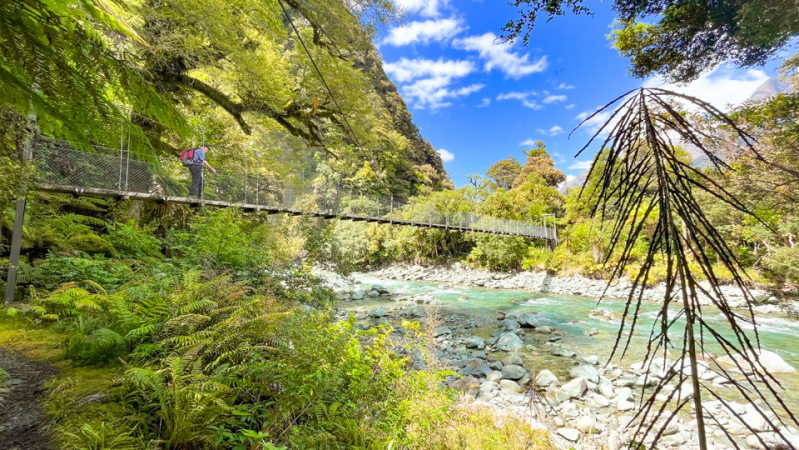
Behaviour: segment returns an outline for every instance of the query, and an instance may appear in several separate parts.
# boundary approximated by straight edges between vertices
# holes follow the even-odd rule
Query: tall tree
[[[687,81],[694,79],[703,72],[727,61],[746,67],[764,63],[799,33],[799,0],[743,0],[721,1],[671,0],[615,0],[614,5],[619,21],[612,35],[615,47],[631,60],[633,76],[643,77],[655,74],[663,74],[674,80]],[[583,0],[515,0],[510,3],[519,9],[519,17],[511,20],[505,25],[503,39],[510,41],[520,38],[527,44],[536,21],[541,13],[549,19],[564,14],[569,10],[575,14],[591,14]],[[644,23],[654,17],[658,17],[655,23]]]
[[[521,164],[516,159],[509,155],[506,159],[496,162],[487,170],[486,175],[488,177],[501,189],[508,190],[513,186],[514,181],[518,176],[521,171]]]
[[[555,169],[553,160],[546,151],[546,147],[542,141],[537,141],[535,149],[523,150],[527,157],[525,164],[516,178],[513,183],[513,188],[523,185],[531,174],[537,175],[544,179],[545,183],[551,187],[556,187],[567,179],[561,170]]]

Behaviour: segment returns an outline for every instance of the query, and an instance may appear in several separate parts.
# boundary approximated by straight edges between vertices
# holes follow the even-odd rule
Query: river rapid
[[[570,370],[583,362],[582,358],[596,356],[599,364],[593,367],[601,368],[607,362],[616,339],[625,304],[622,300],[604,299],[600,302],[594,297],[535,292],[519,289],[492,289],[475,286],[464,286],[447,283],[388,279],[370,274],[356,274],[347,282],[349,292],[367,291],[376,284],[391,294],[354,300],[349,298],[338,305],[341,310],[357,313],[369,323],[368,312],[380,308],[393,311],[413,303],[413,299],[433,299],[438,314],[444,317],[461,317],[471,330],[469,334],[488,340],[500,331],[498,318],[503,316],[497,311],[514,316],[529,313],[534,313],[539,326],[550,326],[558,337],[553,342],[553,334],[526,333],[524,340],[526,346],[517,353],[524,360],[524,366],[539,371],[547,369],[563,380],[570,380]],[[763,348],[779,355],[791,366],[799,368],[799,321],[784,315],[758,314],[759,338]],[[646,348],[644,337],[649,333],[660,305],[649,301],[643,305],[641,319],[625,357],[620,360],[617,355],[612,362],[616,367],[626,368],[644,359]],[[793,411],[799,411],[799,373],[783,373],[776,376],[785,389],[778,393]],[[704,307],[703,311],[705,319],[722,330],[726,327],[724,317],[711,307]],[[717,385],[723,397],[744,402],[732,389]],[[567,357],[552,355],[555,348],[574,352],[575,356]],[[508,353],[488,351],[487,358],[501,360]],[[728,448],[729,441],[717,435],[717,448]],[[621,414],[610,406],[596,409],[616,416]],[[598,448],[588,440],[581,439],[581,448]],[[673,445],[674,448],[693,448],[689,439],[682,445]],[[705,350],[716,354],[720,349],[708,344]],[[399,322],[399,316],[389,316],[384,319],[392,323]],[[691,416],[685,419],[689,435]],[[742,432],[739,444],[746,446]],[[553,430],[562,424],[548,425]],[[673,360],[676,356],[673,351],[670,356]]]

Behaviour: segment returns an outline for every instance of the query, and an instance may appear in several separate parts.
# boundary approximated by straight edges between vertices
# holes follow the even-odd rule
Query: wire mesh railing
[[[183,166],[177,158],[152,158],[147,161],[135,158],[122,146],[118,149],[96,146],[93,152],[77,151],[64,141],[38,139],[33,146],[33,162],[37,169],[36,183],[40,188],[90,194],[106,194],[198,203],[310,215],[423,227],[520,236],[558,242],[553,216],[544,216],[533,222],[507,220],[463,210],[424,203],[396,201],[393,197],[370,195],[335,186],[308,185],[303,178],[301,185],[276,181],[273,177],[263,176],[263,167],[251,167],[246,163],[237,171],[218,170],[213,176],[206,170],[200,171],[201,185],[200,192],[191,192],[192,176],[189,169]]]

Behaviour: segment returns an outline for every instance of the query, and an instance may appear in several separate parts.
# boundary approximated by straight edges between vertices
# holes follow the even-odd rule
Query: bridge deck
[[[323,218],[386,224],[458,231],[510,236],[517,236],[535,239],[552,240],[557,239],[550,236],[527,232],[520,232],[486,229],[477,227],[445,224],[411,220],[401,220],[385,217],[371,216],[337,213],[329,211],[304,211],[299,209],[265,205],[200,199],[195,197],[171,196],[165,196],[157,194],[110,189],[39,183],[32,187],[36,190],[67,193],[82,195],[103,196],[124,199],[134,199],[156,201],[166,203],[184,204],[201,207],[208,206],[227,208],[236,208],[248,211],[261,212],[268,214],[304,215]]]

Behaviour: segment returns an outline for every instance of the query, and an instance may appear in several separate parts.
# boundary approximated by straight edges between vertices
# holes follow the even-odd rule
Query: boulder
[[[502,372],[498,371],[495,370],[490,373],[486,378],[487,381],[495,382],[499,382],[503,377]]]
[[[538,324],[535,314],[529,312],[525,312],[518,316],[516,320],[518,324],[522,327],[531,328],[535,328]]]
[[[503,333],[497,341],[496,346],[499,350],[506,351],[515,351],[523,348],[523,342],[516,334],[512,333]]]
[[[545,369],[541,371],[536,375],[535,382],[536,386],[543,387],[554,387],[558,385],[558,378],[550,371]]]
[[[499,382],[500,386],[504,389],[512,392],[519,393],[522,391],[521,387],[514,381],[506,379],[504,379]]]
[[[781,357],[776,353],[766,350],[757,351],[759,360],[763,367],[771,373],[792,373],[796,372],[796,369],[790,365]],[[742,355],[738,354],[733,357],[726,355],[716,359],[717,362],[730,365],[734,365],[736,360],[746,372],[752,370]],[[753,360],[753,355],[749,353],[750,360]]]
[[[591,355],[582,358],[585,363],[593,365],[597,365],[598,363],[598,359],[597,355]]]
[[[572,398],[578,398],[583,395],[587,388],[587,381],[583,378],[575,378],[561,387],[561,390],[565,392]]]
[[[610,402],[607,397],[604,396],[600,394],[596,394],[593,398],[594,403],[599,407],[605,407],[610,405]]]
[[[561,348],[557,348],[553,350],[552,350],[551,354],[554,356],[558,356],[570,358],[576,356],[575,352]]]
[[[353,292],[352,297],[353,300],[360,300],[364,299],[365,295],[365,293],[363,290],[359,289]]]
[[[515,320],[507,318],[499,322],[499,326],[502,331],[511,331],[519,329],[520,327],[519,323]]]
[[[552,332],[553,330],[551,327],[547,326],[541,326],[536,328],[536,332],[538,332],[544,334],[548,334]]]
[[[461,372],[465,375],[470,375],[478,377],[486,376],[492,373],[492,369],[486,364],[484,360],[477,358],[469,360],[464,368]]]
[[[508,356],[501,360],[501,361],[503,365],[515,365],[522,366],[524,365],[523,361],[518,355],[514,354]]]
[[[599,376],[596,370],[592,366],[584,365],[579,365],[581,366],[572,367],[569,372],[570,376],[573,378],[583,378],[588,381],[595,384],[599,382]]]
[[[472,394],[476,394],[478,390],[480,385],[477,379],[471,376],[465,376],[467,377],[460,378],[450,383],[449,386],[452,389],[457,390],[461,392]]]
[[[617,410],[622,412],[627,411],[633,410],[635,408],[635,404],[629,401],[624,400],[622,401],[617,402],[616,406]]]
[[[377,308],[372,310],[368,313],[370,317],[375,318],[379,318],[384,317],[389,315],[389,314],[384,308],[380,307]]]
[[[504,379],[518,380],[522,378],[526,373],[526,369],[521,366],[513,364],[505,365],[502,370],[502,375]]]
[[[485,346],[485,342],[482,338],[475,336],[467,338],[464,342],[464,345],[468,348],[472,348],[480,350],[485,349],[486,345]]]
[[[581,436],[580,432],[576,429],[570,428],[557,428],[557,434],[569,441],[573,442],[577,442]]]
[[[444,335],[451,334],[452,332],[450,328],[442,326],[443,327],[437,327],[434,332],[432,336],[437,337]]]
[[[557,406],[564,402],[569,401],[571,397],[570,394],[558,388],[547,390],[545,396],[546,400],[553,406]]]

